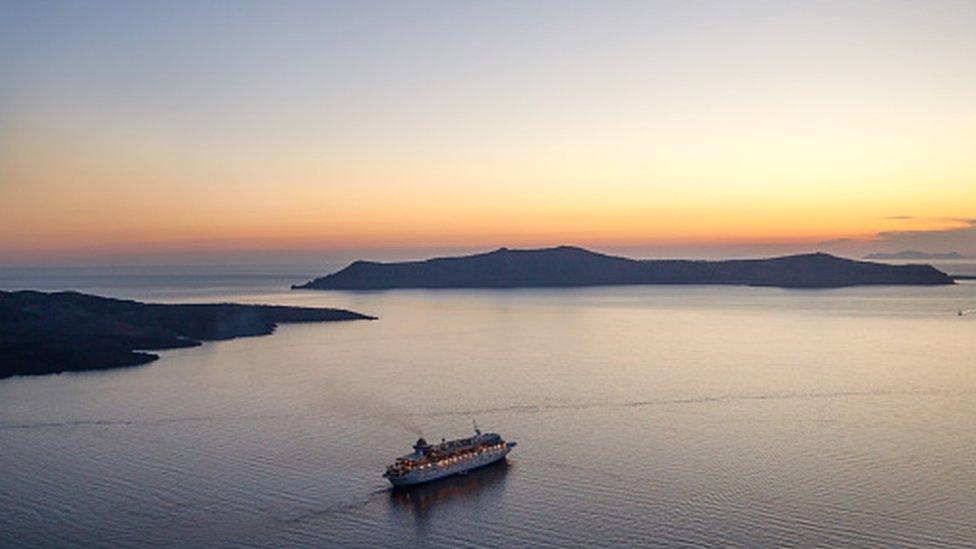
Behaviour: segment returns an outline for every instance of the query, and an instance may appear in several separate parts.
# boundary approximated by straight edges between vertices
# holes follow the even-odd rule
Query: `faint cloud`
[[[906,250],[915,250],[933,253],[957,252],[966,255],[976,255],[976,218],[966,217],[927,217],[903,215],[885,217],[884,219],[918,222],[923,225],[918,228],[884,231],[861,238],[840,238],[828,240],[817,243],[818,247],[826,251],[843,255],[862,255],[875,252],[898,252]]]
[[[818,242],[817,246],[827,246],[845,244],[858,244],[866,242],[864,239],[846,238],[837,238]]]
[[[961,226],[943,229],[922,230],[886,231],[878,233],[875,242],[878,246],[891,251],[899,251],[905,249],[916,249],[928,252],[942,252],[955,251],[967,254],[976,254],[976,218],[943,218],[944,220],[960,224]]]
[[[880,219],[902,221],[916,221],[930,223],[946,223],[967,224],[975,222],[976,218],[962,217],[928,216],[902,215],[892,215],[882,217]]]

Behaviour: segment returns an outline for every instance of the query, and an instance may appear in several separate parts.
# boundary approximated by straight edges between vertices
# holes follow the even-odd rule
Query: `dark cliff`
[[[204,341],[270,334],[278,323],[340,321],[372,318],[347,310],[257,305],[219,304],[146,304],[134,301],[107,298],[71,292],[47,293],[32,291],[0,292],[0,378],[16,375],[40,375],[75,370],[101,369],[142,364],[155,360],[159,356],[145,351],[194,346]]]

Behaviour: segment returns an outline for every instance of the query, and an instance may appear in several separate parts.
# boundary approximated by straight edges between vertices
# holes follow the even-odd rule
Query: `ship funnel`
[[[473,420],[474,432],[475,430],[476,435],[480,436],[482,434],[475,420]]]

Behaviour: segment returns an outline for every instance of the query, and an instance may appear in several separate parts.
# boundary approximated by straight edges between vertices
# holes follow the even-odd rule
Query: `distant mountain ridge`
[[[827,288],[863,285],[930,285],[953,284],[952,278],[929,265],[891,265],[841,258],[823,253],[815,253],[763,259],[711,261],[683,260],[638,260],[604,254],[572,246],[538,249],[515,249],[501,248],[490,252],[458,257],[446,257],[417,261],[385,263],[359,260],[339,271],[301,285],[294,285],[294,289],[374,290],[404,288],[481,288],[570,287],[611,285],[700,284],[770,286],[789,288]]]
[[[956,252],[934,253],[911,250],[905,250],[898,252],[891,253],[883,252],[877,252],[866,255],[864,259],[883,260],[946,260],[965,259],[965,256]]]

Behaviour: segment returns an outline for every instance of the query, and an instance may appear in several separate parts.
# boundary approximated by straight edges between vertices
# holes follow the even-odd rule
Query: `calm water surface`
[[[381,317],[373,322],[282,326],[274,336],[233,340],[164,353],[160,361],[134,369],[0,380],[0,546],[200,546],[389,545],[488,546],[511,545],[973,546],[976,535],[976,314],[957,317],[956,309],[976,309],[976,283],[938,288],[868,288],[816,291],[721,287],[625,287],[576,290],[333,292],[287,291],[287,286],[317,271],[305,269],[208,273],[91,273],[83,289],[103,294],[168,301],[234,301],[344,307]],[[391,459],[408,451],[419,430],[432,439],[467,435],[472,420],[519,443],[506,464],[405,493],[392,492],[380,474]],[[73,273],[18,273],[0,275],[3,287],[80,287]]]

